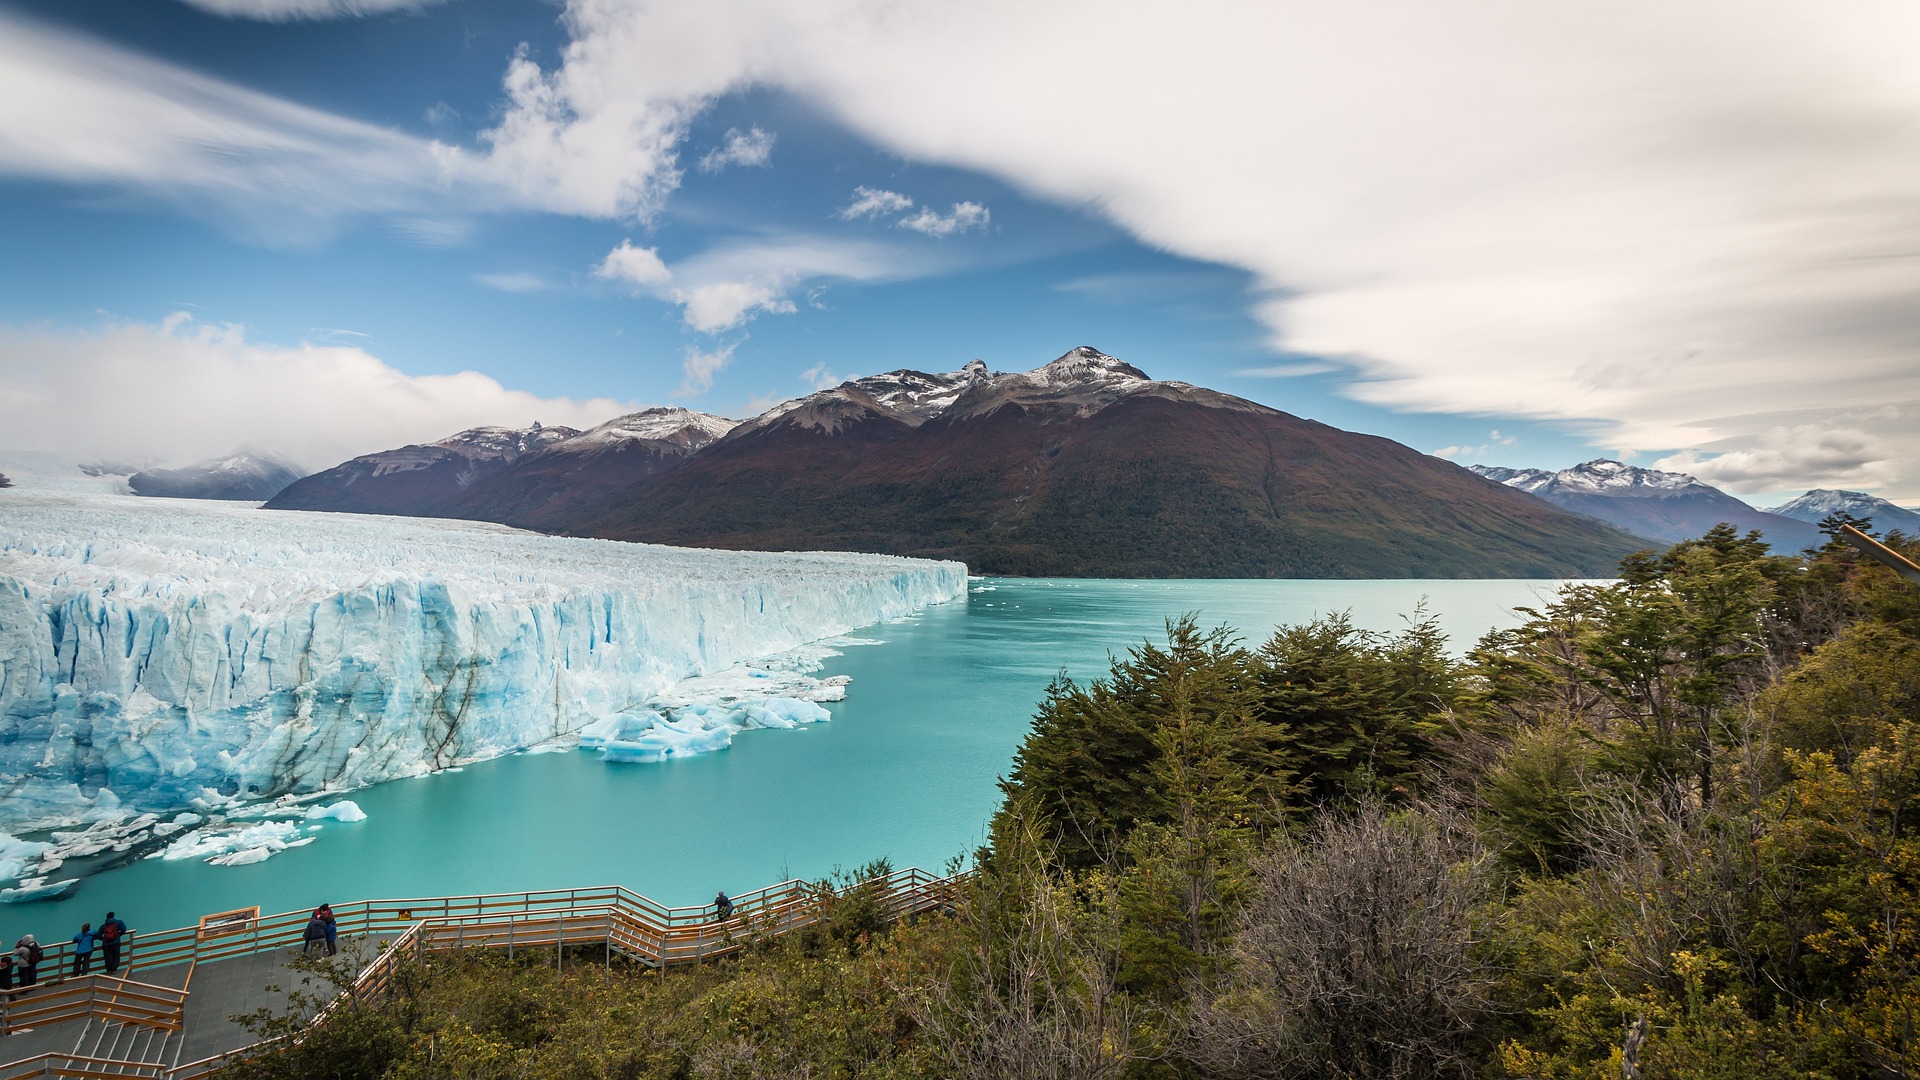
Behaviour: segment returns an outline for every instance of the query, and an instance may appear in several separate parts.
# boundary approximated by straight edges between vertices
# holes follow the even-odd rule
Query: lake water
[[[792,877],[816,877],[878,857],[931,870],[978,845],[999,797],[995,782],[1006,770],[1049,680],[1062,669],[1081,682],[1106,674],[1109,656],[1150,637],[1163,641],[1164,619],[1196,611],[1204,625],[1231,624],[1255,645],[1277,626],[1347,609],[1358,627],[1393,631],[1424,597],[1459,651],[1491,627],[1515,624],[1512,606],[1539,604],[1564,583],[1544,581],[1143,581],[979,579],[966,598],[856,635],[879,644],[846,647],[825,672],[852,676],[847,700],[831,705],[833,721],[798,730],[745,732],[727,751],[660,763],[611,765],[584,751],[520,755],[353,793],[370,818],[358,824],[327,823],[314,843],[246,867],[148,859],[89,878],[69,899],[0,907],[0,940],[29,931],[56,942],[113,907],[138,930],[188,925],[201,914],[255,904],[270,913],[353,899],[479,893],[622,884],[666,904],[702,903],[718,888],[739,892]]]

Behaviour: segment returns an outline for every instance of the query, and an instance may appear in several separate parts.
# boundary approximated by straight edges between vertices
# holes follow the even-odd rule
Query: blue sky
[[[1366,0],[1336,14],[1311,5],[1206,2],[1172,27],[1152,5],[990,2],[957,11],[909,3],[418,0],[0,0],[0,301],[0,418],[17,448],[182,459],[251,442],[315,466],[478,422],[587,424],[639,405],[675,403],[737,417],[835,380],[901,367],[1026,369],[1087,343],[1145,368],[1464,461],[1560,467],[1600,455],[1691,471],[1763,504],[1814,486],[1863,488],[1912,502],[1920,398],[1918,286],[1920,93],[1899,73],[1920,33],[1899,5],[1864,2],[1853,17],[1806,26],[1790,5],[1571,4],[1549,19],[1527,4],[1471,0],[1438,23],[1419,4]]]

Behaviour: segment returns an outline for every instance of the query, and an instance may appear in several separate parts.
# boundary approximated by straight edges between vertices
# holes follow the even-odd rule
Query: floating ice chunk
[[[54,848],[54,844],[22,840],[0,831],[0,881],[17,882],[25,875],[28,864],[39,860]]]
[[[14,903],[58,899],[70,895],[81,882],[76,878],[47,883],[42,879],[35,879],[16,888],[0,889],[0,903]]]
[[[265,821],[246,826],[210,826],[176,840],[156,856],[168,860],[203,858],[218,865],[242,865],[263,860],[273,854],[312,841],[313,837],[300,838],[300,825],[286,821]],[[265,852],[258,855],[247,854],[254,851]]]
[[[323,807],[317,806],[309,808],[304,815],[308,821],[330,819],[345,823],[365,821],[368,815],[352,800],[342,800]]]

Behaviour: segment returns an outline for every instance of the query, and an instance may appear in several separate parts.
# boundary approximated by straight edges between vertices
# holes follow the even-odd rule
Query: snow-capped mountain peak
[[[1570,468],[1557,471],[1538,469],[1512,469],[1476,465],[1468,467],[1476,474],[1534,494],[1653,495],[1715,490],[1688,474],[1647,469],[1608,459],[1595,459]]]
[[[588,450],[623,444],[636,440],[673,443],[696,449],[718,439],[737,425],[737,421],[680,407],[654,407],[614,418],[567,440],[557,450]]]
[[[1859,519],[1870,519],[1876,530],[1898,529],[1909,532],[1920,530],[1920,513],[1899,506],[1885,499],[1862,492],[1834,489],[1814,489],[1780,506],[1772,508],[1768,512],[1816,524],[1832,514],[1846,514]]]
[[[1112,386],[1152,381],[1145,373],[1127,362],[1103,353],[1090,346],[1080,346],[1045,365],[1026,373],[1025,378],[1039,385],[1049,387],[1090,386]]]

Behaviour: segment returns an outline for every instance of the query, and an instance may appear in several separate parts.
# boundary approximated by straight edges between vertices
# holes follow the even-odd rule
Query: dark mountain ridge
[[[564,429],[475,429],[444,440],[361,457],[288,487],[268,507],[468,517],[563,533],[692,546],[770,550],[836,549],[961,559],[978,573],[1059,576],[1218,577],[1603,576],[1642,541],[1383,438],[1349,433],[1203,387],[1152,379],[1131,364],[1084,346],[1030,372],[992,372],[978,360],[945,374],[906,369],[859,379],[780,404],[743,424],[680,409],[650,409],[582,433]]]
[[[1031,373],[988,373],[981,364],[944,377],[903,371],[845,384],[778,407],[594,511],[554,524],[564,532],[651,542],[744,549],[830,548],[961,559],[978,573],[1039,576],[1246,577],[1564,576],[1605,574],[1641,541],[1560,511],[1386,439],[1349,433],[1205,388],[1150,378],[1133,366],[1084,346]],[[891,388],[930,379],[958,392],[945,407],[894,408]]]

